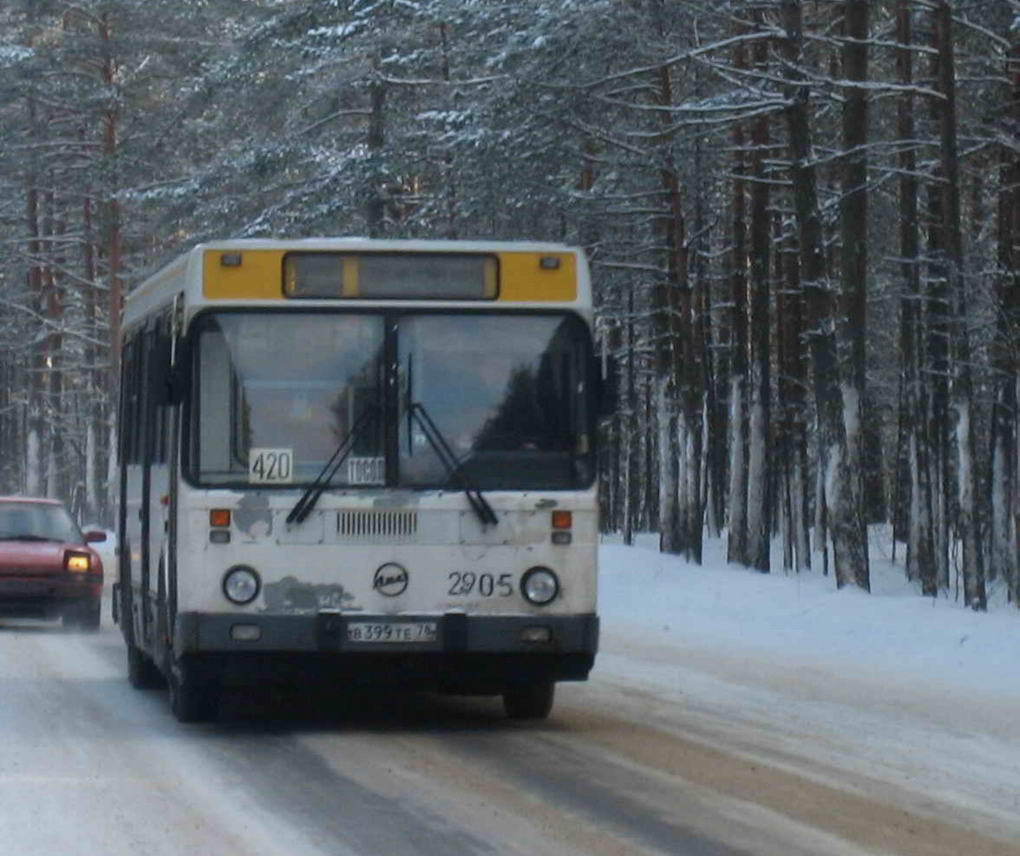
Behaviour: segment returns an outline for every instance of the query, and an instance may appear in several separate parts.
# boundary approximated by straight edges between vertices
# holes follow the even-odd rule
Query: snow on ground
[[[629,717],[713,743],[724,750],[759,757],[769,763],[908,808],[981,828],[1008,840],[1020,838],[1020,610],[1004,602],[1001,585],[993,586],[989,613],[972,613],[952,594],[929,600],[903,578],[901,545],[895,563],[879,529],[871,542],[872,595],[849,589],[837,592],[833,578],[818,572],[786,573],[776,555],[771,575],[727,564],[725,540],[706,540],[703,566],[657,552],[655,536],[642,536],[632,548],[608,538],[600,550],[599,610],[602,620],[602,641],[589,687],[565,687],[561,697],[568,717],[571,703],[617,705]],[[96,545],[103,556],[108,586],[116,575],[113,534],[106,543]]]
[[[836,673],[884,674],[891,680],[980,691],[1020,699],[1020,610],[994,597],[989,613],[974,613],[950,597],[922,598],[916,585],[905,580],[902,567],[889,561],[888,544],[873,538],[871,561],[872,595],[849,587],[837,592],[833,578],[818,572],[785,573],[773,556],[774,573],[764,574],[726,563],[726,541],[706,539],[702,567],[656,551],[656,536],[643,536],[634,547],[605,542],[600,551],[600,611],[606,629],[661,646],[710,648],[722,655],[772,654],[791,664],[822,665]]]
[[[1005,603],[997,590],[988,614],[965,609],[954,597],[923,598],[889,557],[889,543],[873,537],[871,560],[873,594],[835,588],[834,579],[819,572],[785,573],[775,556],[771,575],[726,564],[726,542],[706,540],[703,566],[657,552],[655,537],[643,536],[633,548],[608,540],[600,550],[600,603],[603,638],[593,678],[655,698],[664,726],[680,710],[680,724],[731,748],[768,756],[829,781],[850,777],[862,791],[877,790],[918,810],[978,820],[1008,837],[1020,836],[1020,610]]]

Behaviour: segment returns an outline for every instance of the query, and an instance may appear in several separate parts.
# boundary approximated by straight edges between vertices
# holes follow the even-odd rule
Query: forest
[[[554,240],[584,247],[593,266],[599,355],[617,383],[616,407],[601,426],[602,527],[630,542],[638,531],[658,531],[661,550],[700,561],[703,539],[728,535],[728,559],[763,572],[824,567],[838,585],[869,589],[868,526],[891,524],[909,577],[926,596],[958,590],[969,607],[985,610],[992,582],[1020,606],[1018,421],[1020,274],[1020,0],[78,0],[4,0],[0,19],[0,492],[61,496],[83,520],[111,522],[116,467],[119,321],[124,294],[178,253],[208,238],[331,236]]]

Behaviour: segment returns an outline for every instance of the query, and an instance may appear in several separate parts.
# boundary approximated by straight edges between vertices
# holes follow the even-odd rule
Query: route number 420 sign
[[[293,479],[293,450],[288,448],[251,448],[249,455],[249,482],[254,483],[264,484],[271,483],[290,483]]]

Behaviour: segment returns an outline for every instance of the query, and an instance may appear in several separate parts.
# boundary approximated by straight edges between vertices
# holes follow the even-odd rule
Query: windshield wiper
[[[479,489],[470,480],[458,463],[457,457],[421,402],[408,402],[408,420],[416,419],[424,434],[436,453],[447,472],[447,476],[455,478],[459,481],[472,508],[483,526],[498,524],[498,519],[494,511]]]
[[[288,514],[286,520],[288,524],[303,522],[310,514],[319,498],[329,485],[341,466],[353,450],[354,445],[366,424],[378,416],[378,408],[373,406],[366,409],[339,443],[331,457]]]

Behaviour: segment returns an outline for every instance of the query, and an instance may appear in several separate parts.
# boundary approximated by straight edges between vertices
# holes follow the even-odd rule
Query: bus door
[[[120,430],[121,475],[119,521],[119,549],[121,614],[120,618],[122,629],[131,628],[131,638],[137,641],[142,639],[142,617],[140,591],[142,563],[142,526],[144,514],[142,465],[144,444],[144,383],[143,362],[145,350],[143,334],[135,334],[125,341],[122,358],[122,400]]]
[[[144,336],[146,356],[145,363],[146,379],[144,397],[144,455],[142,465],[141,536],[142,540],[141,587],[145,604],[142,617],[143,637],[150,648],[156,641],[156,629],[166,590],[166,545],[170,526],[171,498],[168,454],[172,408],[168,393],[168,381],[171,355],[170,340],[170,319],[168,313],[158,317]]]

